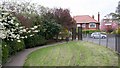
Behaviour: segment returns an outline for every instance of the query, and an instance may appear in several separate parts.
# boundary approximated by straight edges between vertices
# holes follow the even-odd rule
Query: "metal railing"
[[[106,38],[92,38],[91,39],[90,34],[83,34],[83,40],[86,41],[96,43],[96,44],[104,46],[118,52],[120,55],[120,35],[112,34],[108,34]]]

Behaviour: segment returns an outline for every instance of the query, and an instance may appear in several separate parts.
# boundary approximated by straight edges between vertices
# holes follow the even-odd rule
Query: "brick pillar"
[[[82,40],[82,27],[78,27],[78,40]]]
[[[76,28],[72,28],[72,40],[76,40]]]

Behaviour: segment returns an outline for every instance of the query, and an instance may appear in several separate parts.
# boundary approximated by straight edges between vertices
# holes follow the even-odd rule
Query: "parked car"
[[[103,39],[107,37],[107,35],[103,33],[99,32],[95,32],[91,34],[91,38],[103,38]]]

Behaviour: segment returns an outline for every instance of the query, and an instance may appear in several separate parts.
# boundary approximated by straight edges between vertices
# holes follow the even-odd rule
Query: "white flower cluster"
[[[19,43],[21,38],[24,39],[22,38],[27,38],[29,35],[30,37],[34,35],[34,33],[36,33],[40,31],[36,29],[40,26],[40,25],[32,27],[33,28],[26,28],[23,26],[21,26],[19,22],[17,22],[16,18],[13,16],[11,16],[13,15],[5,11],[1,10],[0,11],[0,38],[9,40],[13,41],[15,39],[19,40],[18,41]],[[23,35],[26,33],[30,34],[28,35]]]

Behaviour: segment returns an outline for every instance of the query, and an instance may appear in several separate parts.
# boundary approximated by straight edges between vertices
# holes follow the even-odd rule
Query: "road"
[[[86,37],[88,38],[83,38],[84,41],[87,41],[99,44],[100,45],[106,46],[112,49],[113,50],[115,50],[115,38],[114,37],[108,38],[108,44],[107,42],[107,38],[103,39],[97,39]]]

